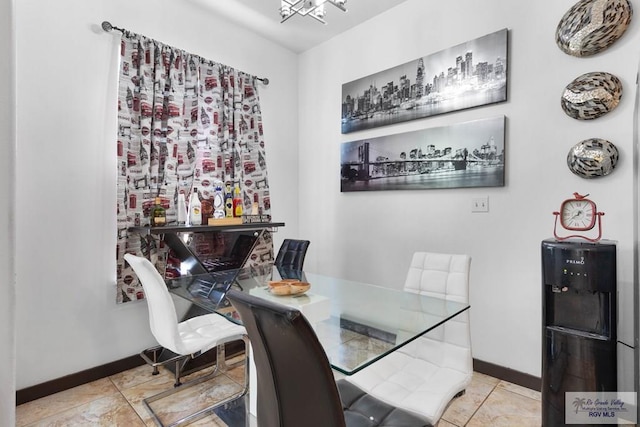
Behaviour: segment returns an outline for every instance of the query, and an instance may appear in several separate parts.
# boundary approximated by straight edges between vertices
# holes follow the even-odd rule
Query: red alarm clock
[[[552,212],[555,216],[554,235],[557,240],[563,240],[575,237],[584,239],[592,242],[596,242],[600,240],[602,235],[601,222],[601,217],[605,214],[602,212],[598,212],[596,205],[592,200],[587,199],[588,194],[583,196],[576,192],[573,199],[568,199],[562,202],[559,212]],[[574,234],[561,237],[557,233],[558,216],[560,219],[560,224],[565,230],[583,232],[592,230],[597,222],[598,228],[598,234],[596,238],[589,237],[583,234]]]

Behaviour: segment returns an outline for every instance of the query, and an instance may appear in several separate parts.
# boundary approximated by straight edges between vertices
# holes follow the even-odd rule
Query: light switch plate
[[[472,204],[471,211],[475,213],[476,212],[489,212],[489,209],[488,196],[484,197],[476,197],[472,199]]]

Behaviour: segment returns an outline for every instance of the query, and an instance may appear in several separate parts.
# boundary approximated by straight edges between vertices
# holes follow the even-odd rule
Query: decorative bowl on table
[[[269,281],[269,292],[275,295],[283,296],[292,295],[298,295],[303,294],[309,290],[311,285],[308,283],[293,279],[286,279],[278,281]]]

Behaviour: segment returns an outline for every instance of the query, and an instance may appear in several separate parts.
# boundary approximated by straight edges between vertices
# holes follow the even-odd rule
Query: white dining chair
[[[473,368],[468,309],[439,327],[385,357],[346,379],[373,396],[396,407],[401,408],[421,417],[432,425],[436,425],[450,401],[455,397],[464,393],[472,378]],[[469,297],[469,277],[471,258],[466,255],[457,255],[417,252],[413,256],[405,282],[404,291],[438,297],[457,302],[468,303]]]
[[[150,261],[145,258],[125,253],[124,258],[136,273],[143,287],[148,306],[150,330],[160,345],[143,351],[140,355],[153,369],[153,375],[158,373],[158,366],[175,362],[175,381],[174,388],[167,390],[143,400],[144,405],[158,424],[162,426],[162,422],[150,404],[183,389],[206,381],[226,370],[224,343],[242,339],[247,350],[249,342],[245,327],[230,321],[223,316],[215,313],[197,316],[178,323],[177,316],[173,300],[162,277]],[[181,385],[180,379],[185,363],[215,347],[217,350],[216,367],[211,373]],[[169,425],[175,426],[196,420],[210,413],[215,409],[229,402],[245,395],[248,390],[249,378],[248,356],[245,356],[245,381],[243,390],[213,405],[186,416]],[[158,353],[165,349],[176,355],[165,360],[158,361]]]

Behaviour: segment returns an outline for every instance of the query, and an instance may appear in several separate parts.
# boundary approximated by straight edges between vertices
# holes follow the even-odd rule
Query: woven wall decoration
[[[566,114],[575,119],[582,120],[590,120],[598,118],[612,110],[619,104],[622,94],[622,82],[615,76],[606,72],[591,72],[579,76],[566,86],[562,95],[561,102],[562,108]]]
[[[571,172],[583,178],[595,178],[605,176],[611,173],[617,164],[618,158],[618,151],[614,144],[606,140],[598,138],[591,138],[580,142],[572,147],[567,156],[567,164]]]
[[[631,22],[632,14],[632,7],[628,0],[580,0],[565,14],[557,26],[556,35],[556,42],[560,49],[570,55],[580,57],[593,55],[607,48],[622,36]]]

